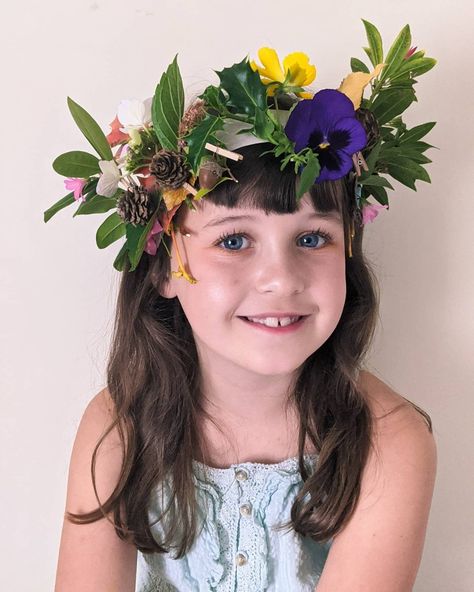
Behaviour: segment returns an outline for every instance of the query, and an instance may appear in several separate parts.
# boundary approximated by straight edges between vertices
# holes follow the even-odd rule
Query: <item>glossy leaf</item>
[[[173,61],[162,75],[159,83],[156,88],[152,104],[152,113],[153,129],[162,147],[169,150],[177,150],[179,124],[183,116],[184,110],[184,89],[176,55]]]
[[[59,200],[44,212],[44,222],[46,222],[53,217],[56,213],[69,205],[75,203],[74,193],[71,192]]]
[[[409,25],[407,24],[399,33],[390,48],[384,61],[387,65],[382,72],[380,79],[382,81],[387,79],[397,72],[397,70],[402,63],[411,45],[411,34]]]
[[[53,168],[57,173],[66,177],[87,178],[93,175],[100,173],[99,160],[96,156],[82,151],[71,151],[60,155],[53,162]]]
[[[419,140],[427,134],[436,124],[436,122],[428,122],[423,124],[416,126],[411,129],[406,131],[400,138],[400,145],[408,142],[413,142]]]
[[[415,99],[415,93],[411,90],[388,90],[380,92],[376,98],[372,106],[372,110],[380,126],[388,122],[408,108]]]
[[[104,220],[97,230],[96,235],[96,243],[99,248],[102,249],[108,246],[120,238],[125,235],[125,224],[117,212],[114,212]]]
[[[352,57],[350,63],[352,72],[359,72],[370,73],[370,71],[368,67],[362,61],[357,58]]]
[[[215,71],[220,80],[220,86],[228,95],[227,104],[230,110],[239,113],[254,117],[256,109],[265,110],[267,105],[266,95],[267,91],[265,86],[261,81],[259,71],[253,71],[248,61],[246,57],[242,61],[220,71]]]
[[[90,116],[88,112],[69,97],[68,96],[67,101],[70,112],[79,128],[92,146],[103,160],[112,160],[113,156],[111,148],[105,135],[95,120]]]
[[[86,215],[100,213],[104,213],[116,207],[118,201],[113,197],[106,197],[101,195],[94,194],[86,196],[86,201],[81,203],[77,210],[73,215],[73,217],[80,215]]]
[[[311,150],[309,150],[307,158],[307,163],[304,167],[300,175],[300,182],[298,188],[296,196],[298,200],[314,183],[320,171],[320,164],[318,159],[315,153]]]
[[[372,63],[374,67],[378,64],[383,63],[383,52],[382,39],[380,34],[377,28],[371,23],[363,19],[362,20],[365,28],[370,49],[371,49]]]
[[[113,263],[114,268],[118,271],[123,271],[125,260],[129,258],[127,257],[128,251],[128,246],[127,241],[125,241],[115,259]]]
[[[128,248],[128,253],[131,265],[130,271],[134,271],[138,264],[143,253],[146,242],[146,238],[154,223],[156,216],[155,214],[150,219],[146,226],[135,226],[131,224],[126,224],[126,232]]]
[[[205,148],[206,143],[209,142],[215,145],[220,143],[215,136],[215,132],[223,129],[224,125],[223,118],[216,116],[207,114],[191,131],[185,138],[189,149],[188,160],[194,174],[198,174],[198,172],[202,156],[209,153]]]

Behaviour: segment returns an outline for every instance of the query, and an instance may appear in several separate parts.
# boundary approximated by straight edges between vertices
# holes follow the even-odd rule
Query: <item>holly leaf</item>
[[[152,115],[153,129],[162,147],[169,150],[177,150],[179,125],[184,113],[184,90],[181,76],[177,61],[177,53],[175,58],[162,75],[159,83],[156,88],[152,103]]]
[[[205,146],[207,142],[214,144],[221,144],[214,135],[216,131],[223,129],[224,123],[222,118],[214,115],[207,114],[191,131],[185,138],[188,148],[187,159],[191,167],[194,174],[198,174],[200,164],[202,156],[207,153]]]
[[[266,86],[261,82],[260,75],[257,71],[253,71],[247,59],[245,57],[242,61],[220,71],[215,71],[220,80],[220,86],[227,93],[228,97],[227,103],[228,107],[236,113],[242,113],[255,118],[256,109],[265,110],[267,105],[266,100]]]

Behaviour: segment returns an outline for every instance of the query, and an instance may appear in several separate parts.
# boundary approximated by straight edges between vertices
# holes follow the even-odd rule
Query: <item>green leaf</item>
[[[253,71],[246,57],[242,61],[220,71],[215,71],[219,78],[221,83],[221,87],[225,90],[228,95],[228,99],[227,103],[230,109],[234,109],[235,113],[242,113],[255,118],[256,109],[266,110],[267,106],[266,92],[267,92],[265,85],[261,82],[260,75],[257,71]]]
[[[207,188],[203,187],[199,189],[199,190],[195,196],[193,196],[193,201],[198,200],[205,196],[207,194],[220,184],[225,181],[230,180],[234,180],[230,177],[221,177],[212,188]]]
[[[428,122],[423,124],[416,126],[407,131],[401,136],[399,140],[400,144],[403,144],[409,142],[413,142],[418,140],[425,136],[436,124],[436,122]]]
[[[350,61],[351,68],[352,72],[359,72],[370,73],[369,68],[362,61],[357,58],[352,57]]]
[[[275,125],[270,117],[268,116],[266,111],[260,109],[256,109],[255,116],[254,133],[258,138],[265,139],[271,141],[273,132],[275,128]]]
[[[296,197],[298,199],[312,186],[320,172],[320,164],[318,159],[315,153],[311,150],[309,150],[307,156],[307,163],[301,173],[300,178],[300,182],[298,188]]]
[[[436,59],[430,58],[420,58],[416,60],[407,60],[403,63],[395,74],[390,77],[391,81],[397,80],[401,77],[405,76],[408,72],[412,76],[418,76],[431,70],[437,63]]]
[[[376,175],[371,175],[366,178],[361,177],[359,181],[362,185],[366,186],[377,187],[387,187],[393,190],[393,187],[387,179],[383,177]]]
[[[86,197],[86,201],[81,203],[77,210],[73,215],[73,217],[80,215],[86,215],[98,213],[104,213],[117,206],[117,200],[113,197],[107,197],[99,195],[92,193],[92,195]]]
[[[89,115],[87,111],[68,97],[67,101],[70,112],[76,123],[86,138],[103,160],[112,160],[113,156],[111,148],[104,133],[94,119]]]
[[[209,153],[205,148],[205,144],[209,142],[215,145],[220,143],[214,135],[216,131],[223,129],[224,125],[223,118],[207,114],[191,131],[186,137],[186,141],[188,146],[188,152],[187,159],[194,174],[198,174],[198,172],[202,156]]]
[[[373,66],[383,62],[383,52],[382,39],[380,34],[377,28],[371,23],[361,18],[365,28],[370,49],[371,49],[372,61]]]
[[[99,161],[97,157],[86,152],[80,151],[71,151],[60,155],[54,161],[52,166],[57,173],[66,177],[87,178],[100,172]]]
[[[74,195],[73,191],[61,199],[59,200],[52,206],[45,211],[44,212],[44,222],[46,222],[50,219],[59,211],[75,202]]]
[[[220,89],[213,85],[209,85],[204,91],[198,98],[204,100],[206,107],[213,109],[220,115],[227,113],[227,108],[225,104],[226,98]]]
[[[431,181],[429,175],[423,167],[409,159],[400,156],[392,159],[387,165],[388,172],[394,179],[416,191],[415,180],[418,179],[430,183]]]
[[[365,188],[367,189],[367,193],[364,192],[366,196],[373,195],[376,200],[382,205],[388,205],[388,197],[386,189],[383,187],[372,186]]]
[[[369,170],[370,175],[373,171],[375,167],[377,160],[379,156],[382,145],[382,139],[379,139],[378,141],[372,149],[366,159],[366,162],[368,166]]]
[[[429,158],[424,155],[418,150],[410,148],[411,144],[404,144],[406,145],[391,148],[384,150],[383,155],[383,161],[389,161],[393,158],[396,158],[400,156],[410,159],[420,164],[426,164],[432,162]]]
[[[415,99],[415,93],[411,90],[393,90],[390,89],[380,92],[373,103],[372,110],[377,119],[379,125],[383,125],[397,116],[407,109]]]
[[[113,263],[114,268],[118,271],[123,271],[125,260],[126,258],[127,260],[128,246],[127,241],[125,241],[115,259]]]
[[[163,148],[170,150],[177,150],[179,125],[184,113],[184,90],[176,54],[175,58],[162,75],[159,83],[156,88],[152,104],[152,119],[154,132]]]
[[[97,230],[96,235],[96,243],[99,248],[102,249],[108,246],[123,236],[124,236],[126,231],[124,222],[117,212],[114,212],[104,220]]]
[[[139,262],[145,246],[147,236],[152,227],[156,217],[154,214],[150,219],[146,226],[135,226],[131,224],[126,224],[126,232],[130,262],[131,266],[130,271],[134,271],[136,268]]]
[[[410,48],[411,40],[411,34],[409,25],[407,24],[399,33],[390,48],[384,61],[387,65],[382,71],[379,81],[382,82],[397,72],[398,67],[401,65],[407,52]]]
[[[375,61],[373,55],[372,49],[367,47],[363,47],[363,49],[366,54],[369,58],[370,62],[374,65],[375,65]]]

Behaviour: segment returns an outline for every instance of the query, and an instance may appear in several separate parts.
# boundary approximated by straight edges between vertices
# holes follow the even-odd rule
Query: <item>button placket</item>
[[[241,519],[247,520],[252,513],[252,505],[249,500],[249,494],[251,490],[251,481],[249,473],[247,469],[242,467],[236,467],[235,472],[235,477],[238,482],[238,487],[239,493],[237,501],[239,505],[239,524]],[[238,570],[244,566],[251,562],[251,558],[248,551],[250,542],[249,539],[249,524],[243,523],[239,525],[239,544],[235,558],[235,563]]]

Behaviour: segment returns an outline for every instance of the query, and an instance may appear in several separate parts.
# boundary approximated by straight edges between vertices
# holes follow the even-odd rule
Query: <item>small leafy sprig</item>
[[[363,48],[373,66],[380,63],[386,63],[379,77],[371,83],[371,96],[362,100],[361,107],[370,110],[375,116],[380,127],[380,140],[367,156],[366,160],[369,170],[363,172],[358,181],[361,187],[361,197],[364,202],[371,195],[382,205],[388,205],[387,189],[394,189],[384,175],[388,174],[401,183],[416,191],[415,180],[431,182],[430,178],[423,165],[432,162],[424,153],[427,149],[435,147],[421,140],[434,126],[436,122],[430,122],[408,129],[403,120],[401,115],[413,102],[417,101],[414,86],[417,82],[417,77],[431,70],[437,63],[435,59],[425,56],[424,50],[416,51],[411,46],[412,40],[409,24],[405,25],[394,40],[385,57],[381,35],[374,24],[362,19],[367,34],[368,46]],[[351,71],[369,73],[369,67],[357,58],[351,58]]]

